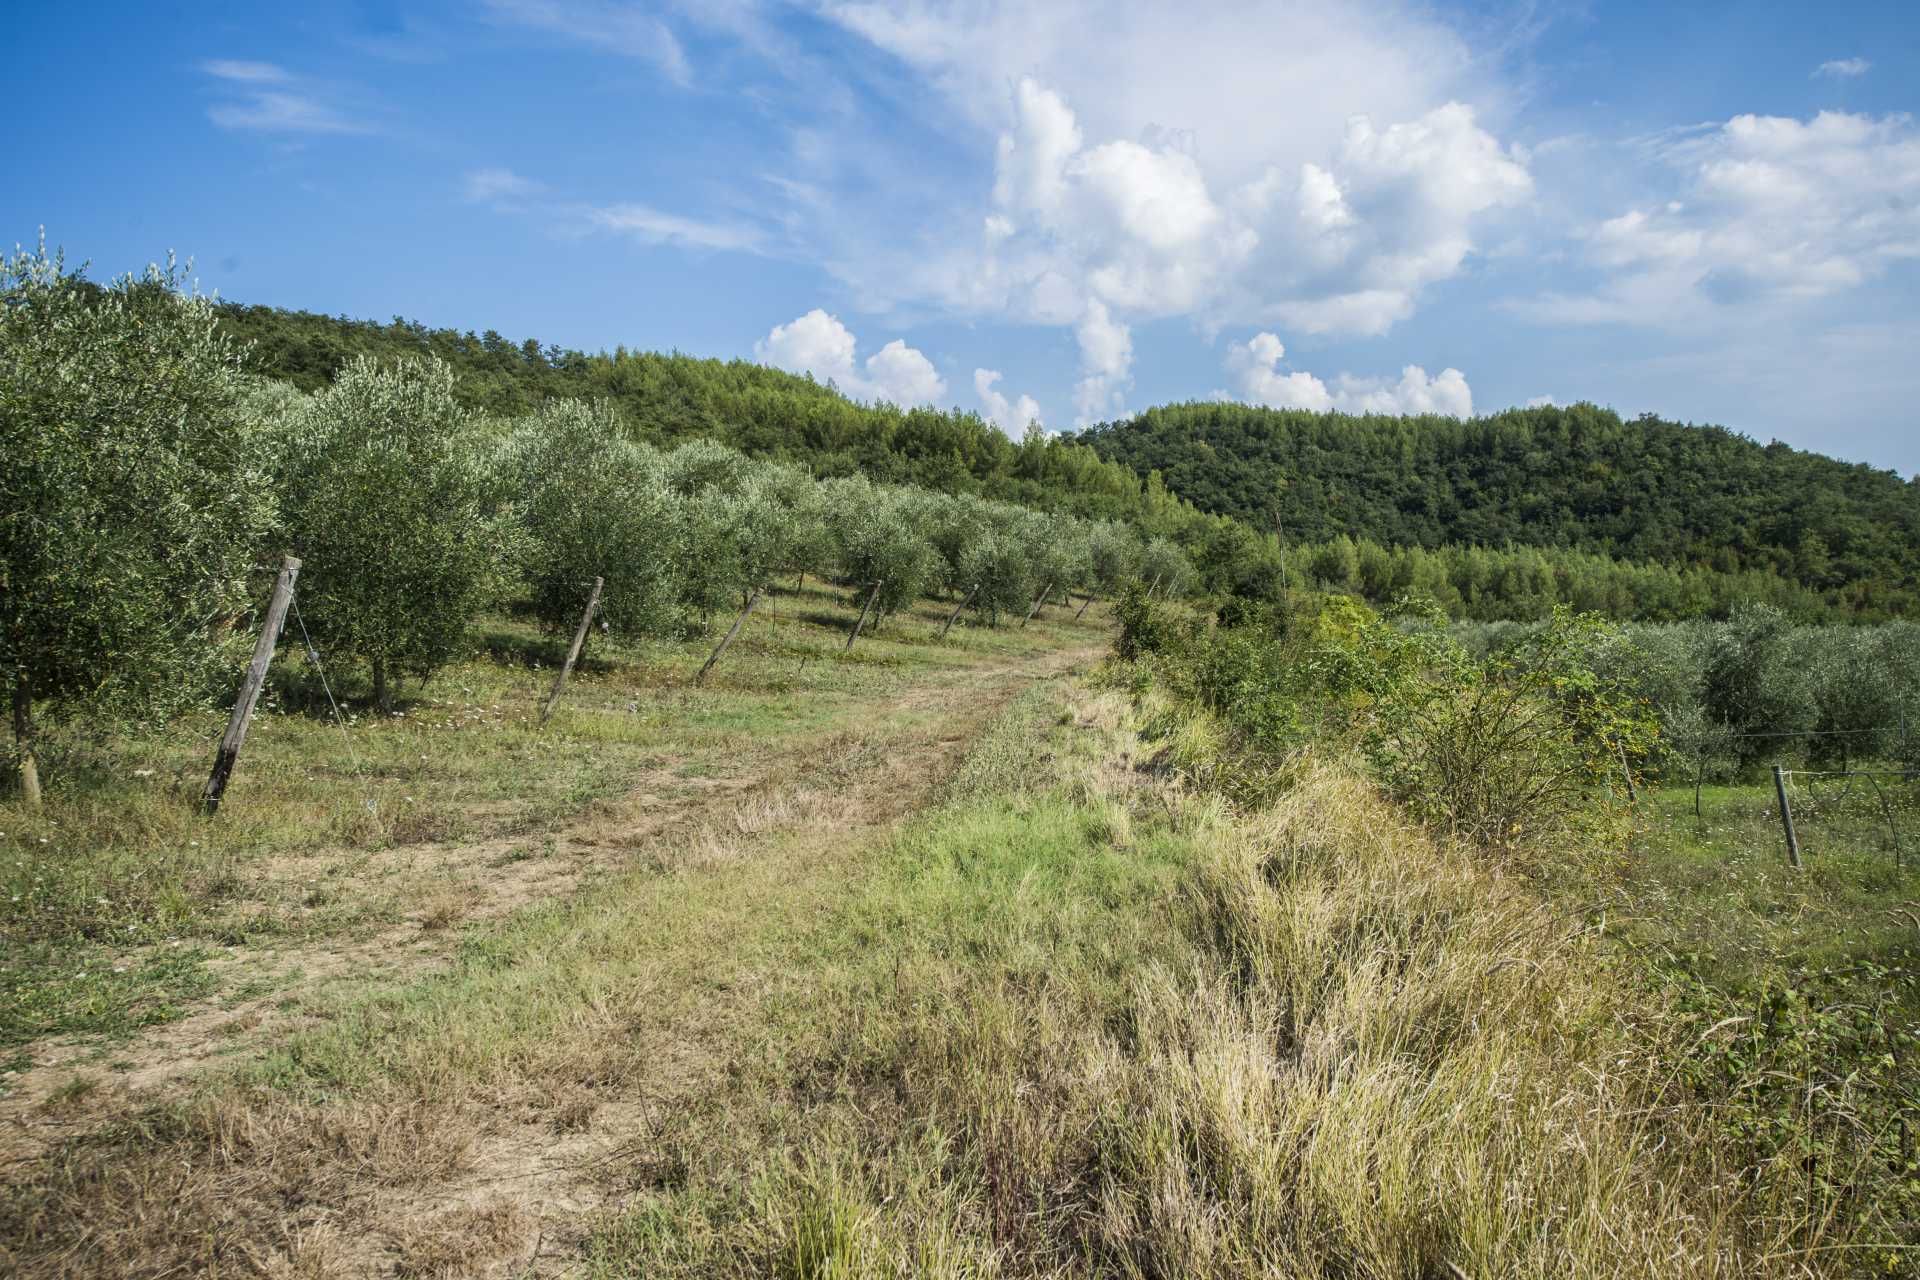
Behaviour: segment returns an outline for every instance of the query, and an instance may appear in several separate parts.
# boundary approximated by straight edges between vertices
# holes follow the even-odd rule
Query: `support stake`
[[[1637,792],[1624,746],[1624,742],[1617,742],[1616,744],[1630,803],[1637,803]]]
[[[850,651],[858,637],[877,599],[878,594],[884,584],[884,580],[877,580],[874,584],[867,600],[849,636],[843,651]]]
[[[1779,808],[1787,845],[1788,859],[1791,866],[1799,869],[1802,865],[1800,849],[1794,825],[1782,767],[1776,764],[1773,769]]]
[[[1078,622],[1096,598],[1093,594],[1088,594],[1079,609],[1075,615],[1074,621]]]
[[[540,716],[539,726],[543,727],[557,706],[568,678],[582,650],[592,619],[598,608],[604,580],[597,575],[593,581],[590,594],[563,664]]]
[[[756,588],[749,597],[744,607],[728,631],[697,674],[695,681],[696,686],[702,684],[708,674],[734,640],[762,595],[762,589]]]
[[[976,583],[948,616],[939,633],[940,638],[944,638],[959,615],[978,593],[980,585]]]
[[[254,651],[202,797],[203,811],[210,816],[216,813],[240,753],[289,609],[295,584],[302,562],[291,555],[284,557]]]
[[[1032,620],[1044,603],[1051,591],[1052,581],[1048,580],[1035,600],[1022,624],[1023,629]]]

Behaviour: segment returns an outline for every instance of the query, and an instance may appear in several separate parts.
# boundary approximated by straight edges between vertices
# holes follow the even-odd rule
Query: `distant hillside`
[[[1206,402],[1164,406],[1078,435],[1104,457],[1143,473],[1157,469],[1171,492],[1206,510],[1271,528],[1276,515],[1289,541],[1322,542],[1342,535],[1384,544],[1434,548],[1450,544],[1551,546],[1667,565],[1770,572],[1854,603],[1875,595],[1907,597],[1920,585],[1920,482],[1903,482],[1896,474],[1774,444],[1764,446],[1731,431],[1643,418],[1630,421],[1589,404],[1521,410],[1476,419],[1359,417]]]
[[[553,398],[605,399],[617,405],[641,437],[662,445],[694,436],[718,439],[749,454],[798,462],[825,476],[862,472],[879,481],[918,484],[945,492],[965,492],[1083,515],[1143,519],[1155,509],[1179,523],[1193,516],[1155,494],[1125,464],[1105,462],[1088,447],[1056,438],[1015,443],[976,413],[861,405],[810,379],[754,363],[624,350],[591,354],[486,334],[435,329],[397,318],[390,324],[228,303],[221,310],[223,328],[252,345],[255,370],[310,391],[322,386],[352,357],[438,356],[454,367],[458,395],[471,407],[505,415],[520,415]]]
[[[1722,616],[1742,603],[1772,602],[1807,620],[1879,619],[1920,609],[1920,489],[1887,473],[1747,440],[1730,432],[1645,420],[1628,423],[1592,406],[1519,411],[1480,420],[1356,418],[1208,403],[1168,406],[1084,433],[1013,442],[974,412],[856,404],[829,385],[750,362],[620,350],[593,354],[484,334],[231,304],[221,309],[223,327],[251,345],[255,370],[313,391],[353,356],[437,355],[454,367],[458,395],[473,408],[515,417],[554,397],[610,400],[643,438],[659,444],[710,436],[756,456],[791,460],[823,476],[851,474],[1132,522],[1176,541],[1193,557],[1207,591],[1270,598],[1289,582],[1389,601],[1408,591],[1430,595],[1461,618],[1535,618],[1559,602],[1627,618]],[[1285,546],[1271,537],[1277,509]]]

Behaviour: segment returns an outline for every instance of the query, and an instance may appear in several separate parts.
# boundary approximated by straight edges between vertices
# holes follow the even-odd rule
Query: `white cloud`
[[[1076,337],[1080,348],[1083,378],[1075,385],[1075,400],[1078,425],[1085,426],[1097,420],[1118,414],[1124,407],[1123,392],[1129,381],[1133,353],[1130,331],[1126,325],[1115,320],[1102,302],[1095,299],[1089,302],[1076,328]]]
[[[521,176],[506,168],[492,167],[470,171],[465,177],[464,186],[465,198],[471,202],[509,206],[518,201],[541,194],[545,189],[542,183]]]
[[[1824,76],[1834,78],[1853,78],[1865,75],[1872,65],[1866,58],[1856,56],[1843,59],[1830,60],[1822,63],[1813,72],[1813,76]]]
[[[329,102],[323,90],[294,76],[275,64],[236,60],[213,60],[201,63],[201,70],[220,84],[227,97],[208,108],[208,118],[217,126],[227,130],[270,133],[357,134],[372,132],[370,127]]]
[[[866,360],[864,368],[856,363],[857,345],[854,335],[838,319],[818,307],[788,323],[776,326],[754,346],[755,356],[760,362],[798,373],[808,373],[821,382],[831,381],[844,393],[857,399],[887,401],[904,407],[937,402],[946,395],[947,386],[925,354],[895,338]]]
[[[1593,294],[1550,294],[1520,307],[1543,318],[1573,323],[1616,322],[1693,327],[1734,303],[1750,313],[1759,304],[1796,302],[1841,294],[1881,276],[1895,262],[1920,258],[1920,135],[1910,117],[1823,112],[1808,120],[1743,114],[1706,131],[1689,131],[1658,147],[1657,156],[1677,173],[1684,187],[1681,198],[1627,210],[1592,227],[1583,237],[1588,260],[1612,274]]]
[[[589,224],[600,229],[628,235],[645,243],[689,248],[747,252],[763,251],[765,236],[755,227],[729,223],[705,221],[664,212],[643,204],[626,203],[586,209],[585,216]]]
[[[1384,415],[1434,414],[1469,418],[1473,412],[1472,394],[1464,374],[1451,367],[1432,377],[1419,365],[1407,365],[1397,380],[1340,374],[1331,388],[1320,378],[1306,371],[1281,371],[1286,349],[1276,334],[1261,331],[1246,343],[1230,345],[1225,366],[1237,376],[1241,397],[1269,407]]]
[[[1016,439],[1021,438],[1030,424],[1042,423],[1040,408],[1033,396],[1023,394],[1013,401],[996,387],[1002,377],[1001,372],[977,367],[973,375],[975,389],[987,418],[1006,435]]]
[[[528,27],[649,63],[675,85],[685,86],[691,83],[692,75],[682,44],[664,20],[635,6],[604,0],[485,0],[484,7],[497,23]]]
[[[256,61],[217,59],[201,63],[202,70],[219,79],[241,83],[278,83],[291,79],[285,70],[274,64]]]

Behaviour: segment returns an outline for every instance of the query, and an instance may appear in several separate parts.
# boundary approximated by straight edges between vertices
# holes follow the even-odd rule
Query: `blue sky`
[[[979,409],[1015,432],[1031,417],[1056,430],[1173,400],[1219,395],[1295,407],[1483,413],[1547,397],[1727,426],[1915,475],[1920,467],[1920,133],[1920,8],[1909,4],[1404,4],[1383,0],[1173,4],[903,0],[633,4],[607,0],[486,0],[473,4],[43,5],[12,15],[11,149],[0,236],[30,244],[39,232],[103,278],[175,251],[222,297],[359,316],[408,318],[580,347],[666,348],[805,368],[859,395]]]

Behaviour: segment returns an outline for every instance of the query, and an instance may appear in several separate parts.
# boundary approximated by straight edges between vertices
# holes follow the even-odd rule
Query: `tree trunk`
[[[1075,615],[1074,621],[1078,622],[1093,602],[1095,598],[1092,594],[1089,594]]]
[[[42,795],[34,747],[32,716],[32,695],[30,678],[23,668],[17,672],[12,693],[12,717],[17,773],[22,801],[29,807],[37,808],[41,805]]]
[[[382,713],[392,712],[391,690],[389,686],[386,662],[383,657],[375,657],[372,661],[373,696],[376,704]]]

